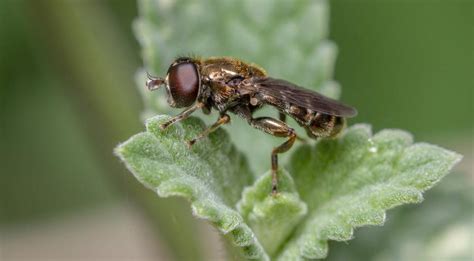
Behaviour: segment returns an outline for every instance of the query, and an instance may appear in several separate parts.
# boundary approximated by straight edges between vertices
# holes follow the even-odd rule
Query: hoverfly
[[[201,109],[205,114],[209,114],[212,108],[220,112],[217,121],[192,140],[186,141],[190,147],[196,142],[230,121],[229,112],[238,115],[247,121],[249,125],[269,134],[279,137],[287,137],[286,141],[272,150],[271,155],[272,187],[272,194],[276,195],[278,183],[277,175],[278,165],[278,154],[288,151],[294,143],[297,137],[294,129],[287,125],[285,119],[287,114],[306,130],[309,137],[314,138],[324,138],[336,136],[345,126],[345,117],[354,117],[357,113],[356,109],[312,91],[305,89],[287,81],[269,77],[263,69],[256,65],[247,63],[234,58],[218,57],[205,59],[182,57],[177,59],[170,65],[165,78],[153,77],[148,74],[149,79],[146,84],[149,90],[156,90],[161,85],[165,85],[168,96],[168,104],[172,107],[186,109],[160,126],[163,130],[170,125],[186,118],[195,111]],[[279,119],[268,117],[259,117],[255,118],[251,115],[265,104],[275,107],[279,112]]]

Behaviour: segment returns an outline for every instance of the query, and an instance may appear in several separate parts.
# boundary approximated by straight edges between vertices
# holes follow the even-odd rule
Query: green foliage
[[[205,126],[194,117],[161,132],[158,126],[169,116],[157,116],[147,121],[147,131],[136,135],[115,150],[131,171],[145,186],[156,191],[160,197],[181,196],[189,199],[194,214],[211,222],[235,244],[247,258],[289,260],[308,258],[324,258],[328,252],[328,240],[346,241],[352,238],[354,228],[367,225],[380,225],[384,223],[386,210],[402,204],[421,202],[423,192],[440,180],[461,159],[460,155],[429,144],[413,144],[411,134],[397,130],[384,130],[372,136],[369,125],[357,125],[349,128],[340,138],[299,145],[287,154],[292,156],[280,171],[280,193],[274,197],[270,195],[270,149],[283,140],[266,136],[235,117],[227,131],[219,130],[189,149],[184,141],[197,135]],[[143,47],[143,58],[148,69],[158,75],[163,74],[174,56],[185,53],[195,53],[205,56],[229,55],[260,64],[272,75],[290,80],[334,97],[339,96],[339,86],[331,80],[337,46],[327,40],[328,8],[326,1],[301,1],[294,5],[284,1],[204,1],[200,2],[140,0],[140,16],[135,25],[137,36]],[[146,107],[145,117],[161,113],[176,113],[167,107],[164,94],[160,92],[151,94],[143,91],[144,75],[141,70],[137,75],[137,81],[144,98]],[[314,30],[303,35],[293,35],[310,24]],[[263,110],[266,115],[276,115],[273,111]],[[231,19],[235,16],[247,19]]]
[[[453,173],[445,178],[441,183],[426,193],[423,205],[410,205],[397,208],[388,212],[387,220],[383,227],[365,227],[356,231],[354,240],[342,243],[334,242],[330,244],[331,250],[327,260],[385,260],[389,261],[404,260],[471,260],[474,241],[472,234],[474,230],[472,207],[474,203],[472,195],[472,184],[466,175],[459,173]]]
[[[386,130],[372,136],[367,125],[357,125],[351,128],[339,139],[321,141],[313,145],[301,145],[292,155],[288,169],[291,174],[280,172],[281,193],[274,198],[270,193],[269,172],[252,184],[254,178],[244,158],[229,141],[221,129],[189,150],[184,141],[196,136],[204,127],[203,123],[193,118],[164,131],[159,130],[159,126],[167,117],[159,116],[147,121],[147,132],[139,134],[117,148],[117,152],[137,178],[146,186],[154,190],[162,197],[177,195],[190,199],[194,215],[209,220],[225,234],[230,234],[235,244],[242,247],[246,257],[266,259],[270,256],[282,260],[294,260],[302,258],[324,258],[327,254],[327,240],[345,241],[352,238],[353,228],[365,225],[382,225],[385,219],[385,210],[401,204],[421,202],[423,192],[432,186],[443,177],[460,158],[458,154],[427,144],[412,144],[412,137],[404,131]],[[239,194],[243,191],[242,200]]]
[[[327,240],[347,241],[353,237],[353,228],[368,225],[382,225],[385,220],[385,210],[402,204],[422,202],[422,192],[429,188],[442,178],[461,157],[457,154],[432,145],[422,143],[412,144],[412,137],[408,133],[397,130],[384,130],[372,136],[369,126],[357,125],[350,128],[343,137],[337,140],[327,140],[319,142],[315,147],[303,146],[294,152],[288,168],[293,177],[301,197],[306,203],[308,207],[307,219],[300,225],[281,255],[284,260],[293,260],[302,255],[309,258],[319,258],[327,256]]]
[[[170,117],[158,116],[147,121],[147,132],[138,134],[117,148],[116,152],[127,165],[131,172],[146,186],[155,191],[162,197],[175,196],[181,196],[190,200],[193,212],[196,216],[210,221],[224,233],[230,233],[235,244],[245,248],[248,257],[257,257],[264,256],[264,252],[251,230],[243,221],[242,216],[234,209],[240,198],[240,194],[244,187],[250,185],[254,178],[249,169],[246,160],[229,141],[227,134],[223,131],[218,131],[196,144],[190,150],[184,141],[196,136],[203,129],[204,125],[201,121],[195,118],[188,119],[182,124],[174,124],[165,131],[161,131],[159,125]]]
[[[257,180],[253,186],[245,189],[242,194],[242,198],[237,207],[239,211],[255,232],[269,254],[274,254],[281,243],[287,238],[294,228],[301,220],[307,212],[307,205],[300,199],[292,178],[286,171],[279,171],[279,185],[280,194],[276,197],[269,196],[269,184],[271,184],[271,174],[267,173]]]

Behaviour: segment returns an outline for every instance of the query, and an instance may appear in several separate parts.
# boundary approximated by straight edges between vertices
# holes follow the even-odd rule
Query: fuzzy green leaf
[[[159,125],[170,118],[166,116],[157,116],[147,121],[147,131],[134,136],[116,148],[116,153],[126,164],[129,169],[139,181],[162,197],[181,196],[191,201],[192,213],[198,217],[209,220],[224,234],[230,233],[233,237],[234,243],[244,248],[248,257],[265,257],[263,249],[256,240],[253,234],[234,207],[239,200],[242,189],[251,184],[254,178],[249,169],[245,159],[229,141],[227,134],[223,131],[217,131],[208,138],[201,141],[189,149],[185,141],[190,139],[202,131],[204,124],[196,118],[191,118],[180,124],[175,124],[164,131],[160,129]]]
[[[425,199],[422,205],[403,206],[388,212],[387,220],[383,227],[365,227],[356,231],[354,240],[342,243],[336,242],[331,242],[328,260],[385,260],[389,261],[404,260],[472,260],[473,233],[474,229],[472,206],[474,206],[474,199],[472,192],[474,188],[469,176],[461,173],[453,173],[448,176],[438,185],[424,195]]]
[[[365,225],[382,225],[385,219],[385,210],[401,204],[421,202],[423,192],[443,177],[460,158],[457,154],[429,144],[412,144],[411,136],[405,132],[392,130],[383,131],[373,136],[366,125],[358,125],[351,128],[339,139],[320,141],[315,145],[302,145],[294,152],[288,168],[291,174],[280,172],[281,193],[274,198],[270,193],[270,174],[265,174],[250,186],[255,179],[244,158],[229,141],[224,131],[218,131],[189,149],[184,141],[197,135],[204,128],[203,123],[196,119],[191,119],[162,131],[158,125],[168,118],[160,115],[148,121],[147,132],[136,135],[117,148],[116,152],[140,181],[163,197],[177,195],[189,199],[195,216],[209,220],[223,232],[231,236],[235,244],[242,247],[246,257],[266,259],[270,256],[283,260],[296,260],[302,258],[324,258],[327,254],[327,240],[345,241],[351,239],[354,228]]]
[[[269,196],[269,184],[271,184],[271,173],[264,175],[251,187],[247,188],[243,191],[242,198],[237,207],[244,218],[249,224],[258,236],[267,252],[271,255],[275,253],[281,242],[285,240],[307,212],[306,204],[300,200],[292,178],[285,170],[278,173],[280,186],[279,185],[280,194],[276,197]]]
[[[307,204],[308,210],[307,218],[301,223],[279,256],[281,260],[293,260],[301,258],[324,258],[328,252],[327,240],[345,241],[352,238],[354,228],[366,225],[382,225],[385,220],[385,210],[407,203],[418,203],[422,201],[422,192],[428,189],[441,179],[460,160],[461,156],[433,145],[421,143],[413,144],[411,135],[403,131],[395,130],[384,130],[373,136],[368,125],[356,125],[348,130],[344,136],[336,140],[323,140],[315,146],[303,146],[293,153],[288,170],[294,178],[301,199]]]

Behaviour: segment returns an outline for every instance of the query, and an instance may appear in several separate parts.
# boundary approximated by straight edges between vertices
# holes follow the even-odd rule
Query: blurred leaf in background
[[[1,132],[2,188],[0,192],[3,203],[0,218],[3,224],[21,223],[52,216],[61,212],[96,204],[100,205],[114,198],[113,193],[108,181],[102,173],[106,171],[95,153],[94,144],[86,133],[87,126],[92,124],[84,111],[87,106],[75,106],[80,98],[74,87],[77,83],[67,74],[57,67],[65,61],[56,53],[48,47],[47,41],[52,40],[40,32],[48,28],[46,22],[34,23],[38,10],[32,15],[31,4],[25,1],[1,1],[0,6],[2,21],[0,25],[2,34],[0,51],[2,60],[0,73],[1,103]],[[79,47],[69,46],[73,50]],[[83,120],[90,124],[84,125]]]
[[[7,0],[0,3],[2,37],[0,53],[2,58],[1,71],[1,133],[2,187],[0,191],[1,205],[1,229],[13,233],[28,224],[48,221],[57,216],[85,213],[91,208],[103,208],[110,204],[132,205],[134,210],[148,218],[150,229],[155,232],[156,238],[165,237],[162,243],[171,249],[178,260],[200,256],[199,250],[183,243],[193,238],[196,224],[191,222],[189,210],[177,201],[164,202],[149,198],[153,194],[143,190],[132,179],[113,156],[112,149],[118,142],[139,129],[139,102],[133,81],[133,75],[139,63],[138,52],[131,31],[131,21],[136,11],[135,2],[124,4],[115,2],[41,0],[37,1]],[[180,234],[173,233],[180,228],[187,232]]]
[[[356,105],[359,110],[357,121],[372,122],[376,129],[389,127],[406,129],[414,132],[416,137],[422,139],[437,139],[448,143],[457,139],[464,141],[471,141],[473,126],[472,114],[473,110],[473,92],[474,80],[470,73],[474,67],[474,35],[472,31],[474,2],[465,0],[445,1],[357,1],[333,0],[331,4],[331,37],[339,46],[340,54],[337,62],[336,79],[340,81],[344,89],[343,97],[349,102]]]

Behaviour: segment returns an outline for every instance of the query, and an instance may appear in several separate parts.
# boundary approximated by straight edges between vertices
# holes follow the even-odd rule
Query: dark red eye
[[[170,93],[175,103],[175,107],[186,107],[192,105],[196,101],[199,90],[200,84],[199,75],[197,70],[196,65],[191,62],[183,62],[171,66],[168,71],[168,80],[170,89]]]

